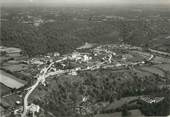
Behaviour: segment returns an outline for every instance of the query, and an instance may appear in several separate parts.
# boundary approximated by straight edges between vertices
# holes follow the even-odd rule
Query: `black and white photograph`
[[[0,117],[170,117],[170,0],[0,0]]]

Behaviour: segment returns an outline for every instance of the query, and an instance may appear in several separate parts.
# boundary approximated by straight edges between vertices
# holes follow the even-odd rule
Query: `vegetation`
[[[102,104],[100,103],[102,102],[106,103],[107,102],[111,103],[118,99],[118,100],[123,97],[131,96],[146,95],[155,94],[165,89],[159,89],[153,80],[148,80],[155,76],[146,78],[145,80],[145,77],[138,78],[136,74],[136,77],[132,77],[133,73],[129,72],[124,73],[120,72],[117,73],[110,70],[101,70],[103,71],[98,70],[100,71],[91,72],[89,71],[80,73],[80,76],[75,77],[71,76],[63,76],[57,77],[50,81],[48,87],[41,87],[35,91],[33,95],[31,100],[34,100],[34,103],[40,104],[44,109],[48,111],[53,113],[56,116],[79,116],[88,115],[104,112],[102,110],[104,109]],[[124,111],[123,116],[124,115],[128,114],[126,108],[124,108],[123,113]],[[79,108],[83,109],[84,107],[84,111],[82,110],[78,113],[77,108]],[[87,97],[87,101],[83,102],[83,97]],[[166,102],[167,105],[170,102]],[[141,81],[137,80],[141,79]],[[143,78],[143,82],[141,82],[142,80]],[[166,94],[169,95],[169,93]],[[130,76],[128,75],[131,74]],[[53,81],[55,80],[56,82]]]
[[[146,103],[147,104],[142,104],[142,105],[141,109],[143,113],[147,116],[165,116],[169,115],[170,105],[169,100],[170,102],[170,96],[169,98],[170,92],[170,91],[165,88],[166,89],[161,90],[161,94],[160,92],[159,95],[157,94],[158,96],[161,95],[165,97],[165,98],[162,102],[155,104],[148,104]]]
[[[80,8],[23,8],[2,8],[2,18],[8,21],[1,21],[1,32],[0,34],[2,45],[21,48],[25,52],[23,53],[31,57],[56,51],[62,54],[68,53],[72,51],[77,47],[87,42],[92,43],[127,43],[132,45],[141,46],[145,48],[154,48],[165,51],[170,52],[168,35],[169,37],[170,33],[169,10],[167,13],[164,9],[160,9],[153,11],[150,9],[141,9],[141,12],[134,12],[132,8],[123,8],[123,10],[117,10],[114,8],[105,9],[91,8],[85,11]],[[78,76],[64,75],[60,77],[56,76],[52,79],[49,78],[47,82],[47,87],[41,86],[36,89],[31,96],[29,101],[41,106],[41,111],[38,116],[47,117],[53,116],[60,117],[77,117],[94,115],[95,114],[104,112],[104,104],[110,104],[115,101],[127,96],[150,95],[158,95],[166,97],[163,103],[156,105],[142,105],[140,108],[145,115],[167,115],[170,104],[169,96],[170,94],[169,90],[161,89],[159,86],[165,85],[165,83],[169,83],[168,76],[168,72],[165,78],[159,76],[152,73],[147,73],[147,76],[144,71],[137,72],[133,69],[130,68],[117,71],[110,69],[105,70],[101,69],[94,71],[86,71],[80,72]],[[128,105],[124,105],[119,111],[122,111],[122,115],[125,116],[131,115],[129,114],[127,108]],[[30,71],[33,76],[37,74],[38,70],[37,66],[31,66]],[[17,73],[13,73],[13,75],[25,80],[30,79]],[[37,27],[34,23],[38,20],[43,20]],[[71,62],[68,62],[69,68],[71,68]],[[6,55],[2,51],[1,55]],[[113,18],[106,18],[109,16]]]
[[[78,13],[73,13],[73,9],[65,9],[62,11],[58,9],[52,9],[52,10],[56,11],[57,16],[48,13],[51,9],[48,9],[42,12],[40,7],[38,10],[33,8],[32,12],[28,9],[28,11],[30,16],[37,18],[41,17],[44,22],[37,27],[33,25],[35,19],[28,19],[27,14],[17,14],[20,12],[26,12],[25,9],[20,8],[16,9],[1,9],[4,13],[8,11],[9,15],[3,15],[2,13],[2,17],[8,20],[1,23],[2,27],[1,32],[1,40],[3,45],[12,46],[18,47],[24,50],[29,56],[33,56],[46,53],[51,52],[57,51],[63,54],[71,51],[75,48],[81,45],[85,42],[102,43],[118,43],[123,41],[125,43],[129,43],[133,45],[148,47],[152,47],[156,48],[160,47],[169,52],[168,45],[168,41],[163,37],[169,34],[169,30],[170,24],[168,20],[163,18],[158,18],[156,19],[151,17],[150,16],[148,20],[148,14],[144,12],[144,16],[140,16],[137,18],[134,16],[129,17],[125,15],[126,11],[125,10],[119,14],[126,19],[113,19],[106,21],[102,21],[102,17],[97,20],[89,20],[89,18],[93,16],[90,15],[103,15],[95,9],[93,9],[95,14],[91,14],[88,10],[87,12],[81,11],[84,16],[82,17]],[[105,9],[110,15],[114,15],[108,11],[111,9]],[[29,21],[32,23],[22,23],[25,21]],[[55,20],[52,22],[48,22],[50,19]],[[57,14],[57,10],[60,12]],[[156,38],[156,41],[152,40]],[[76,9],[78,12],[79,9]],[[77,18],[77,20],[73,19]],[[159,41],[163,38],[163,40]],[[67,11],[70,10],[70,12]]]

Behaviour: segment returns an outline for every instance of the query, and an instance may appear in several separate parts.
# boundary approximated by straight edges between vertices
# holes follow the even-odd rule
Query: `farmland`
[[[0,71],[1,75],[1,83],[2,83],[11,88],[19,88],[23,86],[24,86],[25,82],[16,78],[13,76],[3,71]]]
[[[11,89],[4,85],[5,84],[0,83],[0,94],[2,95],[8,93]]]

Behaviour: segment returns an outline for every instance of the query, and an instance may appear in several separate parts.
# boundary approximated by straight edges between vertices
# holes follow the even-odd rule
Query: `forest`
[[[53,15],[49,14],[50,15],[44,15],[43,12],[38,16],[45,20],[53,18],[55,22],[51,22],[43,23],[37,27],[30,23],[22,23],[18,22],[18,17],[23,17],[27,20],[24,15],[18,15],[15,9],[11,14],[5,17],[5,18],[9,20],[5,22],[1,22],[1,39],[2,45],[19,47],[24,50],[25,54],[29,55],[30,57],[36,55],[45,54],[49,52],[54,52],[56,51],[62,54],[68,53],[86,42],[93,43],[127,43],[138,46],[154,48],[161,49],[164,51],[169,51],[169,40],[164,38],[169,35],[170,25],[168,19],[164,18],[160,18],[156,19],[154,18],[148,19],[144,17],[146,16],[136,18],[132,21],[127,18],[123,20],[119,19],[114,19],[107,21],[97,21],[89,20],[92,14],[86,14],[83,21],[79,20],[72,20],[76,17],[81,18],[78,14],[71,13],[67,13],[67,11],[61,11],[57,17]],[[36,10],[30,11],[32,15],[37,15]]]

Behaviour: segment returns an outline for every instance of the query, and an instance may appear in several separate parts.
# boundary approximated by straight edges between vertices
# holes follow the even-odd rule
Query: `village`
[[[64,74],[68,75],[77,76],[80,71],[93,71],[99,69],[114,69],[112,70],[121,69],[127,69],[132,68],[136,66],[141,66],[149,63],[150,64],[154,61],[155,55],[151,53],[145,52],[142,48],[129,45],[125,44],[120,45],[116,44],[98,45],[94,44],[85,43],[85,45],[81,47],[78,48],[70,54],[61,55],[61,54],[57,52],[53,53],[49,53],[46,55],[32,58],[23,60],[19,59],[20,63],[24,63],[26,67],[27,65],[36,66],[36,76],[33,77],[32,81],[31,86],[26,85],[29,81],[30,80],[25,81],[24,84],[20,85],[20,87],[16,87],[16,89],[24,89],[26,93],[19,92],[22,90],[18,90],[18,91],[20,95],[21,93],[20,98],[16,98],[15,104],[17,104],[17,105],[14,110],[14,114],[16,115],[20,115],[20,114],[24,117],[29,113],[32,113],[33,117],[35,117],[35,112],[39,112],[41,107],[39,105],[31,104],[28,103],[28,99],[30,95],[35,89],[39,84],[43,84],[44,86],[48,85],[46,83],[46,79],[51,76],[55,76],[55,75],[59,76]],[[165,97],[154,97],[150,98],[150,96],[138,96],[140,97],[136,99],[139,99],[149,104],[156,103],[158,103],[165,99],[163,98]],[[8,54],[10,49],[5,49],[8,51],[4,51],[4,46],[1,50],[1,56],[7,56],[6,54],[4,55],[3,53],[7,53]],[[10,87],[8,81],[7,83],[3,82],[5,80],[1,79],[2,83]],[[9,97],[13,95],[13,94],[10,95],[7,94],[3,95],[4,99],[9,96]],[[84,97],[83,99],[84,103],[86,101],[86,97]],[[12,52],[15,53],[21,53],[21,50],[17,52]],[[15,91],[14,95],[17,95],[18,93]],[[5,108],[4,104],[7,105],[3,102],[1,102]],[[20,81],[22,79],[20,79],[16,81]],[[21,69],[25,69],[27,68],[23,68]],[[16,54],[15,57],[13,58],[16,58]],[[18,83],[17,86],[19,86]],[[24,102],[21,101],[24,100]],[[20,70],[23,71],[25,70]],[[17,78],[12,78],[15,79]],[[26,88],[21,88],[24,87]]]

